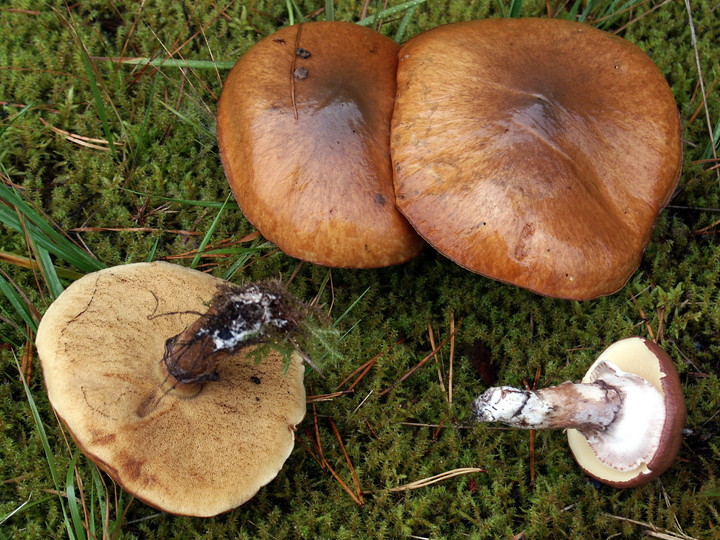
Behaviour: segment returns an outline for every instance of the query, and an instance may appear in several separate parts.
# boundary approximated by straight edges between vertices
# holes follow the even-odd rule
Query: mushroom
[[[500,18],[442,25],[410,39],[400,50],[396,102],[392,119],[391,146],[397,206],[415,228],[438,251],[469,270],[549,296],[582,300],[613,293],[622,287],[639,264],[659,212],[667,202],[680,176],[682,157],[681,125],[672,92],[657,67],[638,47],[622,39],[580,23],[556,19],[518,19]]]
[[[403,262],[415,256],[424,244],[395,206],[389,150],[390,122],[394,100],[398,44],[371,29],[344,22],[311,22],[286,27],[258,42],[238,61],[226,79],[218,107],[218,140],[224,169],[236,199],[247,219],[269,240],[290,256],[326,266],[362,268],[379,267]]]
[[[209,275],[172,264],[159,262],[124,265],[89,274],[70,285],[48,309],[40,323],[36,341],[50,403],[84,453],[128,492],[157,509],[176,514],[207,517],[238,507],[276,476],[293,448],[295,427],[305,415],[304,365],[296,352],[285,367],[281,354],[272,351],[258,364],[251,355],[254,348],[241,345],[256,343],[295,324],[291,309],[277,288],[270,285],[234,286]]]
[[[671,358],[654,343],[638,336],[618,341],[606,349],[591,366],[580,383],[565,382],[559,385],[535,391],[521,390],[509,387],[490,388],[475,400],[473,407],[476,420],[480,422],[501,422],[514,427],[529,429],[567,429],[569,444],[576,461],[586,473],[601,482],[619,488],[635,487],[646,483],[663,473],[674,461],[679,451],[686,413],[680,380]]]

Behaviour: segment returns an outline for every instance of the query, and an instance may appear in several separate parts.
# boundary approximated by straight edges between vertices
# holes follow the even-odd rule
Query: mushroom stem
[[[476,420],[482,422],[502,422],[514,427],[529,429],[575,428],[589,439],[594,439],[604,434],[613,436],[621,431],[646,430],[648,425],[656,422],[661,411],[662,397],[655,387],[638,375],[625,372],[610,362],[602,361],[593,370],[592,378],[586,383],[566,383],[532,392],[508,387],[491,388],[476,399],[473,405]],[[622,411],[631,403],[642,402],[648,411],[644,418],[634,420]]]
[[[163,361],[169,374],[181,384],[200,384],[218,380],[217,366],[225,358],[244,347],[290,334],[295,331],[302,316],[300,312],[300,302],[285,291],[279,283],[265,282],[240,286],[222,285],[213,299],[206,313],[202,315],[181,333],[166,340]]]
[[[582,430],[604,430],[616,417],[622,403],[622,391],[600,380],[589,384],[566,382],[556,386],[535,391],[523,390],[506,386],[491,388],[476,399],[473,406],[476,420],[482,422],[501,422],[513,427],[529,429],[551,429],[574,428]]]

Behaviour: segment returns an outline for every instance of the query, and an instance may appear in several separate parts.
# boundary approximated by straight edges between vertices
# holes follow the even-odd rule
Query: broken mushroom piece
[[[281,354],[271,353],[258,364],[249,355],[253,348],[240,348],[238,340],[258,341],[293,322],[285,317],[287,305],[273,286],[236,286],[200,272],[166,262],[124,265],[89,274],[69,286],[48,309],[39,326],[36,342],[50,402],[84,453],[128,492],[155,508],[171,513],[192,516],[212,516],[240,506],[277,475],[294,446],[294,430],[305,414],[304,366],[298,354],[293,354],[286,371]]]
[[[580,300],[610,294],[621,288],[638,266],[657,217],[676,186],[681,169],[682,149],[680,117],[670,89],[657,67],[636,45],[584,24],[564,20],[500,18],[443,25],[413,37],[399,51],[397,97],[392,120],[391,148],[397,207],[433,247],[466,269],[549,296]]]
[[[290,256],[326,266],[361,268],[380,267],[405,262],[416,255],[424,243],[396,208],[389,151],[390,122],[394,100],[398,44],[373,30],[345,22],[310,22],[284,28],[257,43],[237,63],[225,81],[218,108],[218,141],[224,169],[236,200],[249,221],[269,240]]]
[[[567,428],[570,447],[577,462],[586,473],[601,482],[619,488],[634,487],[648,482],[663,473],[674,461],[679,451],[686,413],[680,381],[671,358],[658,345],[643,338],[635,337],[618,341],[606,349],[592,365],[580,383],[566,382],[554,387],[533,391],[504,387],[490,388],[473,403],[476,420],[482,422],[502,422],[517,428],[536,429]]]

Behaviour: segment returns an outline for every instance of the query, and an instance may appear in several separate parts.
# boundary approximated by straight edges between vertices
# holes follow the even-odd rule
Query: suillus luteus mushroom
[[[651,60],[634,44],[585,24],[559,19],[497,18],[437,26],[412,38],[400,48],[391,142],[396,201],[401,212],[433,247],[466,269],[549,296],[580,300],[617,292],[638,266],[658,215],[674,190],[681,170],[682,142],[679,113],[668,84]]]
[[[580,383],[565,382],[559,385],[534,391],[505,387],[490,388],[475,400],[473,407],[475,420],[481,422],[501,422],[514,427],[529,429],[567,429],[570,447],[577,462],[586,473],[601,482],[616,487],[634,487],[648,482],[663,473],[674,461],[679,451],[686,414],[680,380],[671,358],[656,344],[643,338],[635,337],[621,340],[608,347],[591,366]]]
[[[218,140],[223,166],[234,195],[247,219],[267,238],[289,256],[331,267],[374,268],[405,262],[416,255],[425,244],[396,208],[389,151],[390,122],[394,102],[398,44],[376,31],[350,23],[318,21],[287,26],[257,43],[239,59],[225,81],[218,107]]]
[[[439,251],[468,270],[549,296],[581,300],[617,292],[637,267],[657,217],[677,185],[683,159],[679,114],[670,88],[653,62],[634,44],[585,24],[559,19],[499,18],[442,25],[414,37],[402,46],[372,30],[343,22],[314,22],[288,26],[260,41],[239,60],[227,78],[218,107],[218,139],[224,168],[236,199],[250,222],[287,254],[322,265],[348,267],[376,267],[407,261],[424,245],[413,229]]]
[[[304,366],[299,354],[293,352],[286,366],[281,354],[272,350],[258,363],[252,356],[254,345],[269,338],[281,339],[299,323],[295,302],[278,284],[233,285],[204,273],[168,263],[141,263],[115,267],[90,274],[71,284],[48,309],[39,326],[36,342],[50,403],[84,453],[128,492],[150,505],[170,513],[194,516],[213,516],[241,505],[276,476],[293,448],[295,427],[305,415]]]

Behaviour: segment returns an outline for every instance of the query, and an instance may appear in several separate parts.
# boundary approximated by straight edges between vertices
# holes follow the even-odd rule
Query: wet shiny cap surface
[[[268,239],[289,255],[321,265],[344,267],[379,267],[403,262],[415,256],[424,244],[395,206],[389,150],[390,122],[394,100],[398,44],[377,32],[350,23],[318,22],[288,26],[258,42],[238,61],[225,82],[218,110],[218,137],[224,168],[233,192],[247,219]]]
[[[397,205],[416,229],[435,248],[469,270],[549,296],[585,300],[614,292],[621,288],[638,265],[660,209],[666,204],[677,182],[682,162],[680,122],[674,99],[660,71],[640,49],[629,42],[580,23],[551,19],[490,19],[441,26],[413,38],[399,50],[398,91],[393,117],[391,145]]]

